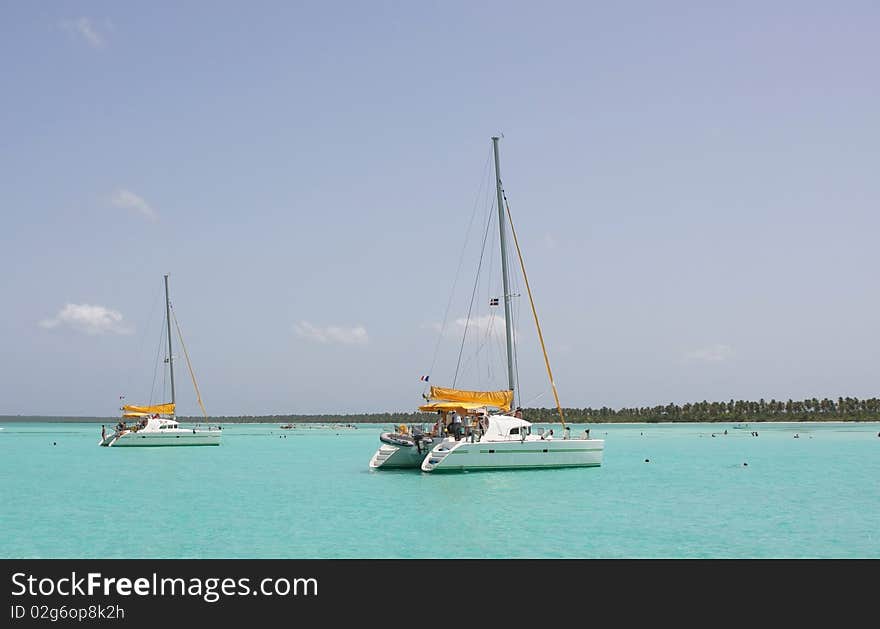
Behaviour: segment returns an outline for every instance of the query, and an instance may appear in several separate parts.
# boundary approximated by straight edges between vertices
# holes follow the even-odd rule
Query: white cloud
[[[471,319],[469,323],[466,317],[459,318],[455,320],[455,324],[459,330],[455,334],[460,337],[467,325],[469,335],[476,332],[481,336],[504,337],[506,333],[505,330],[505,321],[504,317],[492,315],[485,315]]]
[[[461,317],[454,320],[452,326],[447,326],[444,330],[442,325],[438,322],[429,322],[421,324],[420,327],[438,333],[442,333],[444,337],[460,339],[467,325],[467,330],[468,336],[475,335],[479,337],[492,336],[490,337],[504,338],[505,334],[505,321],[504,317],[493,315],[485,315],[471,319],[469,325],[467,317]]]
[[[121,334],[130,334],[131,330],[123,323],[123,315],[117,311],[109,309],[99,305],[77,304],[66,304],[54,318],[41,320],[39,324],[42,328],[52,329],[61,326],[67,326],[77,331],[92,335],[97,335],[106,333]]]
[[[106,37],[100,30],[104,30],[113,31],[113,24],[106,20],[100,29],[90,18],[84,17],[79,18],[64,20],[60,22],[60,27],[69,33],[81,39],[91,47],[95,49],[101,49],[105,47],[107,42]]]
[[[715,344],[713,345],[697,349],[686,353],[685,357],[686,360],[698,362],[722,362],[733,356],[733,348],[728,345],[722,344]]]
[[[119,188],[110,196],[110,202],[112,206],[120,209],[132,210],[152,221],[158,220],[158,215],[154,209],[141,197],[127,189]]]
[[[301,321],[294,325],[294,330],[298,336],[324,343],[355,344],[364,344],[368,343],[368,335],[366,330],[363,326],[359,325],[352,327],[331,326],[317,327],[306,321]]]

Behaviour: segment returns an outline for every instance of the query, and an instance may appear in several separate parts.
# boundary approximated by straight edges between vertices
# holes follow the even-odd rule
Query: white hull
[[[435,446],[421,464],[421,469],[426,472],[445,471],[558,468],[571,467],[601,467],[604,449],[604,439],[566,439],[544,440],[532,436],[524,440],[496,441],[458,441],[447,439]]]
[[[372,457],[369,464],[370,469],[419,469],[422,463],[429,451],[430,445],[423,448],[420,454],[415,447],[410,447],[396,446],[383,443]]]
[[[381,443],[379,448],[370,460],[369,469],[419,469],[423,461],[432,448],[438,443],[437,438],[423,437],[419,448],[414,443],[409,445],[388,443],[384,434],[380,439]]]
[[[164,430],[160,431],[133,431],[125,432],[121,436],[109,435],[102,441],[101,445],[111,447],[152,447],[175,446],[219,446],[221,439],[221,431],[187,430]]]

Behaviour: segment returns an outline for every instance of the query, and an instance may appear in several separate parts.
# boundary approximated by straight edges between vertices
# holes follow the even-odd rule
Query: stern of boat
[[[464,440],[456,441],[452,439],[443,439],[440,443],[433,447],[421,463],[421,470],[425,472],[430,472],[442,465],[447,456],[466,443]]]
[[[430,444],[403,446],[393,445],[385,442],[381,442],[379,449],[375,452],[369,463],[369,469],[418,469],[429,451]]]
[[[370,459],[369,466],[370,469],[379,469],[389,461],[399,451],[399,447],[386,444],[383,443]]]

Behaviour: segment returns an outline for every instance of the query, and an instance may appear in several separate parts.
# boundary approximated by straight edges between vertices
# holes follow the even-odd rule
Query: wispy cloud
[[[429,322],[421,324],[420,327],[438,333],[442,332],[445,337],[460,338],[467,326],[468,335],[487,336],[502,338],[505,336],[505,321],[504,317],[492,315],[485,315],[471,319],[469,324],[467,317],[461,317],[454,320],[452,324],[443,329],[443,326],[438,322]]]
[[[158,221],[158,214],[145,199],[125,188],[119,188],[113,192],[110,198],[110,204],[115,208],[133,211],[152,221]]]
[[[94,49],[101,49],[106,47],[107,43],[107,39],[106,32],[110,32],[114,30],[113,24],[109,20],[104,20],[100,25],[96,24],[93,20],[87,17],[78,17],[78,18],[62,20],[59,25],[63,30],[78,38]]]
[[[459,318],[455,320],[456,331],[453,333],[459,337],[467,325],[468,334],[476,333],[480,336],[505,337],[505,321],[504,317],[492,315],[483,315],[485,316],[475,317],[469,321],[466,317]]]
[[[368,343],[369,339],[366,329],[362,325],[357,325],[352,327],[334,326],[327,326],[321,327],[313,325],[307,321],[300,321],[294,325],[294,329],[297,335],[301,337],[323,343],[330,343],[360,345]]]
[[[96,335],[108,333],[117,334],[130,334],[132,330],[123,323],[123,316],[120,312],[97,305],[79,304],[66,304],[54,318],[45,319],[39,322],[40,326],[47,329],[62,327],[68,327],[76,331],[92,335]]]
[[[690,351],[685,354],[685,359],[689,361],[698,362],[721,362],[725,361],[733,356],[733,348],[728,345],[722,344],[716,344]]]

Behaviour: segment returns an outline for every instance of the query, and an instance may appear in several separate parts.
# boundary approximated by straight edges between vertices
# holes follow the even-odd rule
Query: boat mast
[[[172,346],[172,341],[170,315],[169,280],[169,274],[165,274],[164,276],[166,303],[166,316],[168,343],[168,359],[170,372],[171,392],[171,403],[176,404],[175,393]],[[176,413],[176,406],[175,408],[175,415]]]
[[[497,197],[500,237],[502,272],[504,299],[506,342],[508,369],[508,386],[510,391],[515,392],[514,383],[514,373],[512,357],[512,338],[510,298],[508,283],[508,277],[505,223],[503,197],[499,161],[498,137],[493,135],[492,140],[493,144],[496,180]]]

